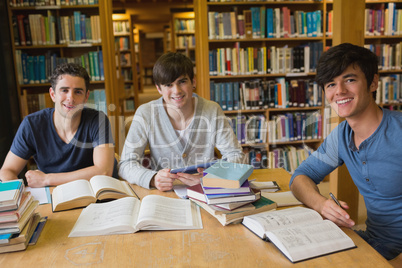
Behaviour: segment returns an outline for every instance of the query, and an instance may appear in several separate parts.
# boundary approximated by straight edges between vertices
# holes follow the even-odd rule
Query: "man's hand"
[[[326,218],[332,221],[338,225],[339,226],[343,227],[347,227],[349,228],[355,225],[355,221],[351,220],[349,214],[343,209],[349,209],[349,207],[346,202],[340,201],[338,202],[340,203],[342,207],[338,206],[332,199],[329,199],[324,202],[320,213]]]
[[[47,181],[47,177],[48,175],[39,170],[30,170],[26,172],[25,176],[27,180],[28,186],[33,187],[40,187],[49,186],[49,184]]]
[[[179,177],[177,176],[179,175],[170,173],[170,169],[161,169],[163,170],[159,170],[157,174],[152,178],[150,185],[157,188],[158,190],[163,191],[168,191],[173,189],[173,181]]]
[[[203,174],[203,168],[197,168],[198,174],[197,174],[177,173],[178,177],[177,179],[184,183],[185,184],[191,186],[195,185],[200,184],[200,179],[202,178]]]

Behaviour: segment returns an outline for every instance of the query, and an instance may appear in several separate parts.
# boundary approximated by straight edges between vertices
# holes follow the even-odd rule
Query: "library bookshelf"
[[[376,96],[376,102],[383,107],[395,110],[402,110],[402,88],[401,84],[402,74],[402,3],[399,1],[366,1],[365,18],[365,41],[364,39],[365,47],[373,51],[378,56],[379,62],[380,81]]]
[[[113,14],[113,20],[115,43],[115,52],[117,72],[117,77],[120,85],[115,89],[118,91],[120,111],[125,116],[130,116],[134,114],[136,106],[138,108],[138,85],[137,58],[135,54],[134,36],[131,18],[129,15],[121,14]]]
[[[53,105],[47,96],[50,88],[49,77],[55,67],[62,62],[76,62],[85,66],[91,77],[90,87],[93,103],[87,104],[92,107],[103,111],[108,115],[111,122],[116,143],[118,143],[118,125],[113,118],[119,116],[118,109],[114,108],[118,100],[116,92],[113,88],[117,81],[114,58],[114,46],[111,1],[102,1],[83,4],[76,4],[72,0],[68,6],[64,1],[26,1],[22,2],[11,0],[8,3],[8,9],[12,46],[14,57],[14,69],[17,79],[17,87],[22,117],[36,111]]]
[[[195,53],[196,49],[195,36],[195,12],[178,12],[176,13],[172,13],[172,24],[171,28],[172,38],[172,51],[176,52],[180,52],[186,55],[195,62]]]
[[[230,120],[239,140],[248,156],[251,164],[258,168],[283,166],[291,173],[304,156],[299,159],[286,159],[287,155],[293,154],[295,150],[316,149],[321,143],[324,137],[324,105],[322,91],[314,82],[315,67],[319,57],[326,48],[332,45],[332,25],[327,22],[332,17],[332,4],[325,1],[262,1],[258,2],[240,1],[216,1],[194,0],[196,38],[197,90],[201,96],[218,102]],[[304,117],[301,122],[300,132],[296,132],[299,117]],[[239,128],[239,122],[245,122],[246,127],[242,132]],[[244,141],[240,135],[247,136]]]

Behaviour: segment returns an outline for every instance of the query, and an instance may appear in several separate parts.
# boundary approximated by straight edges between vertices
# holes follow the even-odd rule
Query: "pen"
[[[329,194],[336,204],[342,208],[341,204],[339,202],[334,195],[330,192]]]

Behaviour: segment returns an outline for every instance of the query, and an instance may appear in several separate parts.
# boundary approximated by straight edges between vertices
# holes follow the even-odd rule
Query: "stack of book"
[[[260,191],[255,191],[250,188],[250,184],[248,178],[253,171],[253,166],[245,164],[231,163],[224,161],[219,161],[204,171],[204,175],[200,184],[187,188],[187,196],[193,201],[200,206],[217,219],[223,225],[240,222],[244,216],[269,210],[276,208],[276,203],[262,196]]]
[[[41,218],[39,214],[34,212],[39,202],[33,198],[30,192],[25,191],[25,187],[22,179],[0,183],[0,253],[17,251],[26,249],[31,238]]]

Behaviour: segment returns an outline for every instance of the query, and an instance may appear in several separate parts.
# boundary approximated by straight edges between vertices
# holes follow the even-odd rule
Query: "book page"
[[[98,175],[96,176],[95,176],[90,179],[90,183],[94,192],[95,196],[98,196],[99,192],[103,189],[113,189],[119,192],[123,193],[127,193],[127,189],[123,186],[122,181],[119,180],[108,176]]]
[[[264,231],[274,230],[279,228],[307,222],[313,222],[322,221],[321,215],[317,212],[311,209],[300,207],[296,207],[294,208],[286,209],[257,214],[247,217],[259,223],[262,227]]]
[[[332,222],[328,220],[325,220],[320,222],[312,224],[308,224],[275,230],[267,232],[267,236],[287,257],[293,261],[296,261],[337,251],[355,246],[352,240],[337,226]]]
[[[95,197],[91,187],[88,181],[86,180],[77,180],[71,182],[60,185],[54,188],[52,195],[54,205],[55,205],[78,198],[78,197],[91,196]]]
[[[183,229],[194,226],[193,218],[192,214],[193,214],[190,200],[175,199],[156,195],[149,195],[143,198],[138,219],[138,224],[137,228],[142,230]]]
[[[133,197],[126,197],[117,200],[105,203],[97,203],[91,204],[86,208],[81,213],[69,236],[70,237],[84,236],[103,235],[111,234],[130,233],[136,232],[135,225],[137,221],[139,208],[140,208],[140,201]]]

